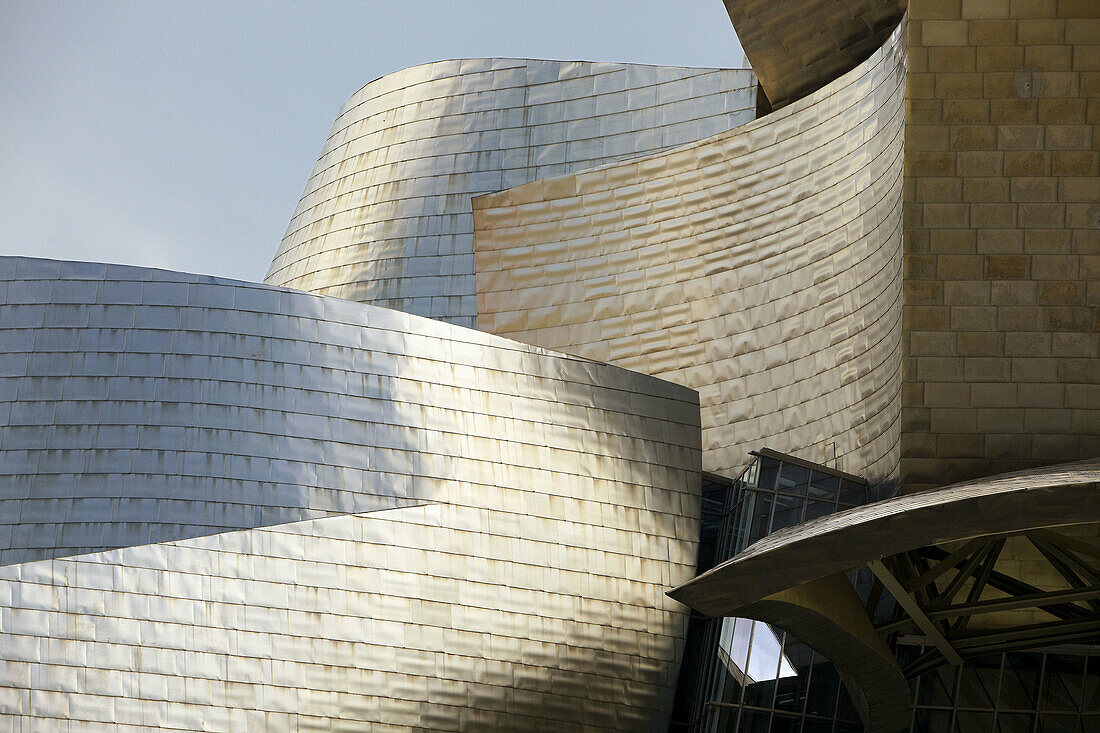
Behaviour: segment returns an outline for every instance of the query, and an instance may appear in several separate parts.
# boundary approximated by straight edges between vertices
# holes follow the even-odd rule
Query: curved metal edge
[[[870,561],[928,545],[991,535],[1050,527],[1100,522],[1100,459],[972,482],[897,498],[821,518],[765,538],[738,555],[669,592],[671,597],[709,616],[736,615],[741,607],[796,585],[860,567]],[[1063,472],[1063,483],[1047,485],[1043,474]]]
[[[909,687],[891,651],[876,632],[859,599],[845,575],[838,573],[784,590],[739,609],[737,615],[769,623],[786,631],[830,660],[843,676],[865,726],[872,733],[891,733],[908,729],[912,708]]]

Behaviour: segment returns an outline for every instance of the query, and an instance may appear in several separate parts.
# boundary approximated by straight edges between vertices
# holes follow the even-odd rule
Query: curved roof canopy
[[[966,656],[1100,638],[1100,458],[987,478],[900,497],[823,517],[768,536],[727,561],[670,592],[670,596],[709,616],[741,616],[776,624],[828,657],[860,687],[857,702],[871,731],[900,730],[907,725],[910,703],[905,679],[943,663],[960,664]],[[930,649],[902,670],[888,648],[904,636]],[[867,567],[876,579],[868,592],[858,596],[845,574]],[[894,598],[883,613],[883,595]]]

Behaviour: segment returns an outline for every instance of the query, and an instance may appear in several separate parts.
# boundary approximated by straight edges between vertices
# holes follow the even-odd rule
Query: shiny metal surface
[[[748,122],[756,116],[756,79],[751,71],[512,59],[465,59],[432,63],[389,74],[361,88],[341,110],[269,272],[265,282],[399,309],[475,328],[477,324],[470,197],[628,157],[665,150]]]
[[[771,105],[777,109],[810,94],[863,62],[881,47],[897,26],[908,5],[908,0],[845,0],[841,2],[823,2],[819,0],[725,0],[725,5],[740,42]]]
[[[649,730],[668,717],[687,611],[663,592],[692,575],[698,534],[700,457],[697,395],[687,389],[639,374],[395,311],[264,286],[140,268],[2,257],[0,288],[0,460],[4,553],[0,576],[0,720],[15,727],[197,730],[343,728],[389,730]]]
[[[698,389],[701,395],[705,470],[735,477],[750,450],[763,444],[881,482],[896,479],[899,457],[901,365],[901,214],[905,29],[903,24],[867,62],[819,91],[753,123],[670,152],[533,183],[474,199],[479,324],[487,331],[652,374]]]

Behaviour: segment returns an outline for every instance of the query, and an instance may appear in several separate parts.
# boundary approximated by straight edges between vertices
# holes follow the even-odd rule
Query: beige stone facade
[[[902,475],[905,488],[916,489],[1038,464],[1100,455],[1100,130],[1100,3],[1088,0],[914,0],[910,4],[905,170],[905,372]]]

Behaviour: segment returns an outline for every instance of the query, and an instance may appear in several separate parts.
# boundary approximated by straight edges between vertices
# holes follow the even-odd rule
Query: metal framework
[[[874,627],[892,642],[903,636],[919,631],[933,647],[901,669],[908,679],[944,663],[960,665],[965,658],[1060,643],[1100,641],[1100,546],[1047,528],[971,539],[952,551],[932,544],[868,563],[875,579],[866,607],[873,618],[884,589],[897,601],[892,615]],[[995,568],[1008,537],[1023,537],[1046,563],[1049,573],[1064,582],[1061,588],[1043,588]],[[970,624],[977,617],[989,618],[993,614],[1031,610],[1039,621],[1024,625]],[[1037,569],[1030,567],[1028,575],[1034,575]]]

